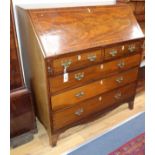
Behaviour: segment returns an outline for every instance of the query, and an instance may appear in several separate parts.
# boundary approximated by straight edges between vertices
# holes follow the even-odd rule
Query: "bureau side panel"
[[[31,82],[32,89],[34,94],[38,116],[41,122],[42,122],[49,132],[50,134],[51,132],[50,112],[48,101],[47,79],[46,78],[46,69],[44,57],[42,51],[41,45],[40,45],[36,34],[31,20],[29,17],[28,12],[20,8],[18,8],[18,14],[21,39],[22,44],[22,48],[27,55],[28,61],[27,59],[27,63],[29,63],[29,68],[30,70],[29,75],[29,79]]]

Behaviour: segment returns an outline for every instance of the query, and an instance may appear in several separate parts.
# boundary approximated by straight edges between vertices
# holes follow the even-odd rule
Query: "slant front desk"
[[[82,123],[92,120],[123,103],[129,103],[129,109],[133,109],[134,100],[140,61],[142,53],[142,48],[144,36],[129,6],[116,5],[114,6],[100,6],[65,8],[45,9],[25,10],[21,8],[18,8],[20,16],[19,17],[20,22],[21,36],[23,43],[23,48],[25,49],[28,56],[30,65],[32,86],[34,91],[37,106],[38,116],[40,120],[44,125],[48,132],[51,146],[55,146],[60,133],[73,126]]]

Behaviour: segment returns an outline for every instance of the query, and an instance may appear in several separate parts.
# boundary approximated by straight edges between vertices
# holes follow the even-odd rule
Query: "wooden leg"
[[[51,143],[52,147],[56,146],[59,134],[53,134],[52,136]]]
[[[134,100],[133,100],[129,102],[128,103],[129,108],[131,111],[134,107]]]

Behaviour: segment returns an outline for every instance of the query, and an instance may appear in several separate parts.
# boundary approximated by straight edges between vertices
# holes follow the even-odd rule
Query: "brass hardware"
[[[123,61],[122,61],[118,63],[118,67],[121,68],[123,68],[125,66],[125,62]]]
[[[67,68],[71,65],[72,61],[73,60],[65,60],[61,62],[61,65],[65,68]]]
[[[117,81],[115,82],[120,83],[124,80],[123,77],[120,77],[115,80]]]
[[[136,48],[135,45],[129,45],[128,49],[131,53],[134,52]]]
[[[92,62],[96,60],[97,56],[95,55],[89,55],[88,58],[88,60]]]
[[[113,57],[117,55],[117,50],[112,50],[112,51],[108,53]]]
[[[77,110],[74,114],[78,116],[79,116],[84,112],[83,108],[81,108]]]
[[[121,92],[117,92],[119,93],[116,93],[114,97],[116,98],[114,99],[120,99],[122,95]]]
[[[47,70],[48,68],[48,72],[51,76],[52,72],[52,69],[49,65],[48,67]]]
[[[84,79],[84,72],[80,73],[75,74],[75,79],[80,81],[83,77]]]
[[[84,92],[82,91],[78,93],[75,95],[77,98],[83,97],[81,96],[84,96]]]

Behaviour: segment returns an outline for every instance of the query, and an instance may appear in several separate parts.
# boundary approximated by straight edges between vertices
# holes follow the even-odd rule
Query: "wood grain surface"
[[[145,37],[144,36],[139,26],[136,21],[131,9],[127,6],[118,5],[118,6],[114,5],[114,6],[79,7],[73,8],[48,9],[41,9],[29,10],[28,12],[31,19],[35,28],[35,30],[44,49],[44,56],[57,56],[61,54],[64,54],[82,50],[95,47],[104,46],[111,44],[118,43],[124,41],[137,39]]]
[[[90,84],[67,91],[57,95],[51,97],[51,101],[52,109],[54,109],[61,106],[62,104],[63,108],[65,105],[66,107],[74,104],[84,100],[95,96],[105,92],[119,87],[129,83],[132,82],[134,82],[137,78],[138,72],[138,68],[135,68],[128,71],[118,74],[114,76],[90,83]],[[116,81],[120,79],[121,79],[120,82],[118,82]],[[79,94],[82,93],[82,95]],[[94,90],[96,91],[93,91]]]
[[[34,139],[30,142],[14,149],[11,149],[10,152],[11,155],[59,155],[80,145],[84,143],[92,138],[94,138],[99,135],[100,135],[126,120],[132,117],[140,112],[143,112],[145,109],[145,102],[144,104],[145,98],[145,94],[146,93],[142,92],[136,95],[135,102],[135,106],[133,110],[129,111],[128,106],[127,104],[123,104],[114,110],[109,112],[105,117],[101,117],[94,121],[86,124],[76,126],[76,127],[72,128],[61,134],[59,138],[57,147],[53,147],[53,149],[49,144],[48,139],[48,135],[45,128],[43,126],[38,120],[37,122],[38,132],[34,137]]]
[[[84,85],[85,83],[89,83],[94,81],[98,79],[101,79],[105,77],[110,76],[117,73],[130,69],[130,68],[138,66],[141,58],[141,56],[140,54],[136,54],[136,55],[125,57],[119,59],[104,63],[96,65],[68,73],[68,81],[66,82],[64,82],[64,76],[63,74],[58,76],[50,77],[49,82],[50,80],[50,90],[52,94],[62,91],[67,90],[80,86]],[[77,78],[78,77],[80,78]]]

